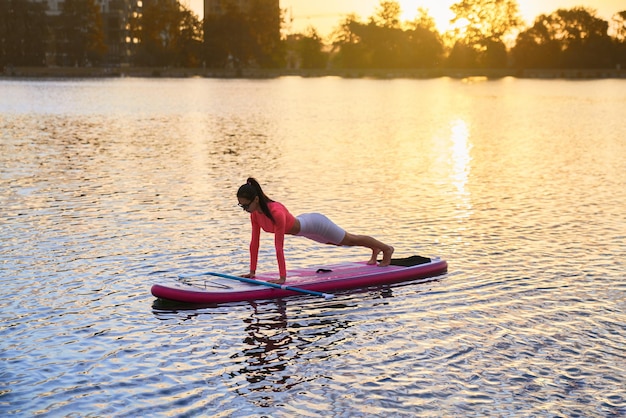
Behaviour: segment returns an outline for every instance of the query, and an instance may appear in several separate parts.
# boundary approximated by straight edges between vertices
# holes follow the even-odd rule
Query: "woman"
[[[378,266],[384,267],[390,264],[394,248],[366,235],[354,235],[343,230],[324,215],[316,213],[309,213],[295,217],[280,203],[272,200],[264,194],[260,185],[254,178],[248,178],[247,183],[241,186],[237,193],[239,205],[244,210],[250,213],[252,228],[252,236],[250,244],[250,273],[243,276],[250,278],[255,277],[257,263],[261,229],[275,234],[275,246],[280,278],[276,283],[284,283],[286,279],[286,267],[283,248],[285,234],[303,236],[321,243],[343,246],[360,246],[372,249],[372,255],[367,264],[373,265],[377,263],[377,256],[382,250],[383,258]]]

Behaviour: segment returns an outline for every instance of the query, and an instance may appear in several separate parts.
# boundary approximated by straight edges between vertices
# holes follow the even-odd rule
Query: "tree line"
[[[96,0],[66,0],[59,16],[47,16],[44,3],[19,0],[0,0],[0,65],[31,66],[53,65],[74,66],[117,64],[127,56],[127,64],[137,66],[264,68],[387,68],[392,69],[437,68],[613,68],[626,65],[626,10],[618,12],[608,21],[599,17],[594,9],[583,7],[560,9],[538,16],[529,28],[523,24],[516,0],[460,0],[450,7],[454,15],[451,30],[440,34],[427,10],[419,9],[414,21],[400,21],[401,9],[397,1],[381,1],[373,15],[364,20],[350,14],[339,22],[329,39],[322,39],[313,26],[302,33],[280,36],[285,17],[279,9],[273,10],[260,0],[251,1],[251,10],[244,12],[231,5],[223,15],[207,17],[204,22],[179,2],[150,2],[128,20],[125,30],[112,40]]]
[[[346,17],[333,35],[332,52],[329,57],[334,66],[341,68],[498,68],[613,68],[626,65],[626,10],[616,13],[610,23],[598,17],[595,10],[583,6],[570,9],[558,9],[551,13],[538,16],[530,27],[524,27],[516,0],[462,0],[450,6],[454,16],[451,22],[453,29],[445,33],[438,32],[433,19],[424,9],[419,9],[414,22],[400,22],[401,9],[396,1],[381,1],[376,13],[366,21],[361,21],[354,15]],[[315,30],[310,30],[309,37],[316,38]]]

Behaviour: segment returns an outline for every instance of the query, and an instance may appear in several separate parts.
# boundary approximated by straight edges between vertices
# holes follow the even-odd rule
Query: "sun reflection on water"
[[[468,125],[463,119],[457,119],[452,121],[450,125],[451,133],[450,139],[451,141],[451,161],[452,167],[451,178],[451,182],[456,188],[459,199],[458,207],[464,211],[463,217],[468,217],[472,208],[470,199],[470,195],[466,187],[468,182],[471,168],[470,164],[471,160],[470,152],[472,148],[470,140],[470,133]]]

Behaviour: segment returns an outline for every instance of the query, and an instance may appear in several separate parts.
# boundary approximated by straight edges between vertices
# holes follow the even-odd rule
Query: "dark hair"
[[[262,212],[274,223],[276,223],[268,207],[268,203],[273,202],[263,191],[260,185],[256,179],[250,177],[247,180],[246,184],[244,184],[238,189],[237,193],[237,197],[247,199],[251,201],[258,196],[259,198],[259,202]]]

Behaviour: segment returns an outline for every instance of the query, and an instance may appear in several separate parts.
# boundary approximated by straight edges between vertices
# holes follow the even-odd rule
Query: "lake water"
[[[0,357],[0,413],[4,416],[215,416],[219,417],[488,416],[626,416],[626,81],[398,79],[392,80],[287,77],[269,80],[166,79],[54,80],[0,80]],[[397,255],[441,256],[449,262],[449,272],[425,283],[412,283],[340,293],[332,300],[304,297],[215,306],[192,306],[159,301],[150,295],[150,286],[160,279],[209,270],[238,274],[248,271],[249,218],[236,206],[235,192],[249,175],[258,178],[269,196],[286,204],[294,214],[321,211],[351,232],[369,234],[395,246]],[[294,268],[370,257],[365,249],[324,246],[297,237],[286,238],[287,267]],[[259,271],[276,270],[272,235],[263,234]]]

